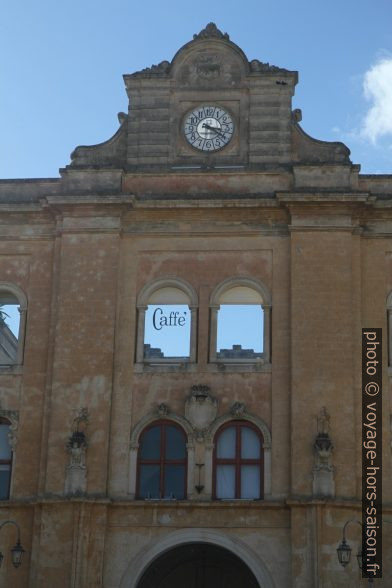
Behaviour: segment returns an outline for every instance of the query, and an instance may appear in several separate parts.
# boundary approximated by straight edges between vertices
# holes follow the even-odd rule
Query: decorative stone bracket
[[[335,486],[334,475],[335,469],[331,462],[332,458],[333,444],[329,434],[330,424],[330,416],[324,406],[317,417],[317,426],[318,432],[313,447],[314,448],[315,462],[313,469],[313,494],[316,496],[333,498],[335,495]]]
[[[87,476],[86,461],[86,452],[88,444],[85,432],[88,421],[88,412],[87,408],[81,408],[73,422],[73,432],[69,438],[66,446],[69,456],[69,463],[66,469],[65,490],[65,495],[83,495],[86,491]]]

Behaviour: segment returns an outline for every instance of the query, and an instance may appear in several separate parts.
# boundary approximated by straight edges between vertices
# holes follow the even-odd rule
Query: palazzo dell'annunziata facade
[[[361,519],[361,328],[383,329],[383,409],[382,414],[383,516],[392,521],[391,443],[392,311],[392,175],[362,175],[344,143],[315,140],[300,127],[301,111],[291,107],[298,74],[248,57],[228,36],[211,23],[168,60],[124,77],[130,110],[119,114],[119,129],[103,144],[76,147],[59,178],[0,181],[0,521],[11,520],[19,525],[24,553],[21,567],[14,569],[9,551],[15,543],[15,527],[0,528],[0,548],[5,556],[0,571],[0,587],[61,588],[275,588],[355,587],[364,585],[355,556],[361,542],[361,529],[354,525],[346,528],[353,558],[342,568],[336,553],[346,521]],[[384,577],[374,582],[378,587],[392,586],[392,526],[383,529]]]

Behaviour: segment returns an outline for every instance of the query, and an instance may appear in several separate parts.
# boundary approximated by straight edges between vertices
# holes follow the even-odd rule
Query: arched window
[[[186,473],[187,467],[186,436],[182,428],[172,421],[158,421],[145,428],[140,437],[138,460],[137,488],[136,497],[140,499],[184,499],[186,495]]]
[[[217,499],[263,499],[263,439],[261,433],[253,424],[246,421],[231,421],[220,428],[216,433],[214,451],[214,479],[213,496]]]
[[[0,417],[0,500],[8,500],[10,493],[11,471],[12,465],[12,451],[9,439],[10,426],[11,424],[7,419]]]
[[[17,286],[0,281],[0,366],[9,366],[21,364],[23,359],[23,350],[26,309],[27,305],[25,295]]]
[[[219,285],[212,294],[210,304],[211,319],[210,354],[210,361],[215,362],[242,363],[270,363],[270,299],[267,289],[259,282],[249,278],[236,278],[227,280]]]
[[[183,280],[169,278],[154,282],[143,288],[138,298],[138,330],[136,360],[140,363],[144,362],[149,364],[194,362],[196,358],[196,325],[197,297],[193,288]]]

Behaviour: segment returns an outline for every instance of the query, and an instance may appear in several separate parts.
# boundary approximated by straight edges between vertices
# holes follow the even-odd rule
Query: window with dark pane
[[[187,463],[186,444],[186,436],[183,430],[177,425],[169,421],[160,421],[150,426],[143,431],[140,437],[138,460],[138,470],[137,499],[184,499],[186,495],[186,467]]]
[[[10,490],[12,459],[12,450],[9,441],[10,423],[7,419],[0,418],[0,500],[6,500],[9,498]]]
[[[214,497],[218,499],[246,499],[255,500],[263,498],[263,481],[262,477],[263,465],[263,440],[260,432],[253,424],[243,421],[233,421],[219,429],[215,438],[214,461]]]

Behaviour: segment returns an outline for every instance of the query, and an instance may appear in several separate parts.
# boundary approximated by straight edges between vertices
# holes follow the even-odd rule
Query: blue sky
[[[148,305],[145,317],[145,335],[144,342],[154,348],[158,348],[163,352],[165,357],[175,357],[188,356],[190,349],[190,314],[188,305]],[[251,349],[256,352],[263,352],[263,324],[264,318],[262,308],[257,305],[232,305],[222,304],[218,312],[217,345],[217,351],[224,349],[232,349],[233,345],[241,345],[243,349]]]
[[[12,305],[1,305],[1,309],[5,314],[4,318],[5,322],[10,329],[12,331],[16,338],[18,338],[20,317],[19,310],[19,305],[14,304]]]
[[[60,2],[49,0],[1,0],[0,9],[0,178],[57,177],[59,168],[68,164],[71,151],[79,144],[94,144],[110,137],[118,127],[117,113],[128,109],[122,75],[173,57],[178,48],[187,42],[211,20],[245,51],[249,59],[255,58],[283,67],[299,71],[299,82],[292,107],[302,109],[304,131],[319,139],[344,141],[352,151],[352,162],[362,164],[362,173],[392,173],[392,2],[388,0],[331,0],[324,2],[305,0],[227,0],[184,2],[176,0],[139,2],[128,0],[71,0]]]

